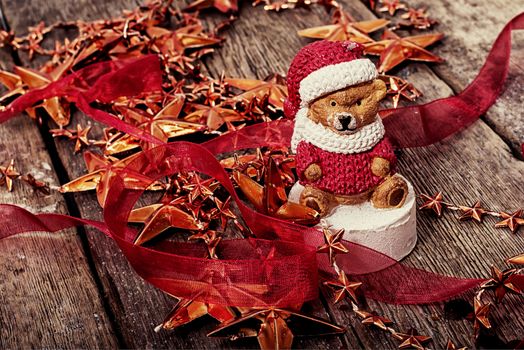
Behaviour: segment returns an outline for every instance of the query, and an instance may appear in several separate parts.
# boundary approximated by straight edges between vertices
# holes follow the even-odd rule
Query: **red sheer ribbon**
[[[26,109],[38,102],[55,96],[64,97],[75,103],[78,108],[93,119],[101,123],[111,126],[136,137],[157,144],[163,143],[147,132],[123,121],[108,113],[92,107],[90,103],[97,101],[104,103],[110,102],[121,96],[136,96],[147,92],[160,91],[162,82],[162,73],[157,55],[147,55],[137,59],[122,60],[103,62],[91,65],[72,73],[61,79],[51,83],[40,89],[32,90],[19,97],[7,106],[6,110],[0,113],[0,123],[20,114]]]
[[[7,220],[6,226],[0,227],[0,238],[27,231],[46,231],[53,232],[73,225],[86,224],[95,226],[114,239],[138,274],[152,284],[172,295],[217,304],[254,307],[272,305],[289,306],[316,298],[318,291],[318,272],[329,278],[333,278],[333,272],[324,254],[316,256],[316,247],[323,242],[323,234],[317,230],[263,215],[240,201],[227,174],[213,154],[200,145],[184,142],[176,142],[145,151],[124,169],[116,172],[110,187],[104,212],[105,223],[52,214],[34,215],[16,206],[0,205],[0,213],[17,220]],[[205,245],[165,241],[152,247],[133,246],[133,241],[137,233],[127,226],[128,215],[142,192],[124,187],[124,179],[138,173],[153,180],[178,172],[192,170],[202,172],[217,179],[234,198],[247,225],[258,239],[234,240],[225,241],[219,245],[220,260],[204,259],[206,251]],[[368,297],[392,303],[422,303],[439,301],[460,293],[478,284],[480,280],[449,277],[405,266],[374,250],[347,241],[351,252],[338,258],[339,265],[356,280],[365,282],[364,291]]]
[[[509,70],[511,47],[511,31],[524,29],[524,13],[521,13],[507,23],[496,39],[477,77],[458,95],[433,101],[422,105],[386,110],[380,112],[389,137],[401,148],[424,146],[440,141],[472,124],[493,105],[503,89]]]
[[[115,240],[133,267],[141,277],[170,294],[211,303],[251,307],[269,305],[288,306],[316,298],[318,291],[318,273],[332,277],[333,272],[324,255],[316,256],[315,247],[322,243],[323,238],[319,231],[266,216],[255,211],[240,201],[227,174],[215,158],[216,154],[244,148],[289,145],[293,123],[283,120],[251,126],[222,136],[200,145],[183,142],[170,143],[144,152],[125,169],[117,172],[111,184],[104,214],[105,223],[54,214],[34,215],[16,206],[0,204],[0,216],[6,218],[0,229],[0,239],[27,231],[44,231],[53,232],[72,226],[84,224],[93,225]],[[122,179],[135,173],[145,174],[153,180],[181,170],[196,170],[216,178],[230,193],[237,203],[244,219],[256,238],[225,241],[219,245],[221,260],[204,259],[205,246],[193,243],[162,242],[152,247],[133,246],[132,242],[137,233],[127,226],[127,216],[142,192],[125,189]],[[439,141],[471,124],[492,105],[501,90],[508,70],[511,41],[511,30],[524,28],[524,18],[521,14],[508,23],[497,39],[479,75],[461,94],[422,105],[381,112],[389,136],[401,147],[423,146]],[[157,57],[147,56],[138,60],[99,63],[85,68],[40,90],[31,91],[14,101],[5,112],[0,113],[0,122],[19,113],[40,100],[54,96],[65,96],[92,118],[142,139],[155,143],[161,143],[149,134],[89,105],[94,101],[108,102],[120,96],[131,96],[160,89],[161,74]],[[378,252],[347,241],[351,253],[337,257],[338,264],[356,280],[364,281],[364,292],[368,297],[391,303],[428,303],[447,299],[479,284],[481,280],[449,277],[406,266]],[[523,279],[517,278],[514,282],[524,287]]]

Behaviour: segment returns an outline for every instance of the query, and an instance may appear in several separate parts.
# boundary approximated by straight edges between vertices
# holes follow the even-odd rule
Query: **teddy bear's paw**
[[[374,207],[379,208],[395,208],[402,207],[407,197],[408,192],[408,188],[407,184],[404,179],[397,176],[393,176],[388,178],[381,184],[376,188],[372,195],[371,200]]]
[[[300,196],[300,204],[304,205],[318,212],[321,217],[327,216],[334,206],[333,199],[332,195],[323,191],[310,186],[306,186]]]

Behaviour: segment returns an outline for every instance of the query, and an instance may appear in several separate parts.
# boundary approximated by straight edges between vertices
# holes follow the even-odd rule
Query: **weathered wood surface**
[[[448,0],[429,2],[422,0],[414,0],[409,2],[412,6],[420,7],[427,6],[430,14],[439,20],[439,24],[436,28],[446,34],[443,44],[436,47],[434,52],[446,58],[447,63],[442,65],[434,65],[433,70],[457,92],[462,91],[474,78],[481,67],[487,54],[498,34],[509,20],[524,11],[524,0],[510,2],[503,0],[477,1],[462,1]],[[511,65],[503,96],[490,109],[483,118],[511,147],[516,156],[523,160],[521,145],[524,141],[524,124],[522,120],[520,111],[524,102],[524,97],[522,96],[524,67],[522,58],[524,54],[524,32],[516,31],[512,36],[513,42],[512,46]]]
[[[83,240],[73,228],[55,234],[33,233],[0,241],[0,348],[68,347],[73,348],[113,347],[117,345],[111,323],[107,315],[99,289],[92,274],[90,263],[83,246]],[[4,165],[14,158],[16,169],[23,174],[30,173],[40,180],[55,188],[58,184],[58,178],[53,169],[53,164],[37,126],[26,115],[9,121],[0,126],[0,162]],[[20,181],[16,181],[13,192],[8,192],[4,189],[0,190],[0,203],[16,204],[32,212],[47,212],[68,213],[65,202],[61,195],[55,191],[49,196],[38,195],[33,192],[32,188]],[[12,67],[12,61],[8,54],[1,52],[0,57],[2,69]]]
[[[106,302],[98,327],[116,334],[96,337],[101,343],[89,343],[85,334],[67,339],[56,336],[58,323],[44,312],[31,314],[41,327],[41,335],[54,335],[48,343],[26,342],[35,346],[65,347],[80,346],[162,347],[193,348],[255,346],[253,342],[238,344],[206,338],[205,334],[217,323],[207,318],[172,333],[154,333],[153,328],[169,310],[174,301],[143,282],[135,274],[110,240],[87,228],[88,250],[66,248],[71,255],[70,261],[54,259],[49,248],[40,258],[46,258],[46,266],[72,266],[87,259],[93,262],[93,277],[82,275],[68,283],[66,296],[46,295],[26,306],[33,308],[62,301],[78,305],[75,317],[85,319],[83,326],[89,329],[89,319],[97,306],[77,300],[81,286],[94,279],[100,280],[100,293]],[[514,147],[523,133],[505,131],[508,114],[516,115],[519,86],[516,77],[522,69],[517,63],[523,59],[522,50],[517,50],[513,57],[508,87],[501,99],[485,118],[488,123],[480,121],[464,132],[438,145],[403,152],[400,169],[414,184],[417,191],[432,192],[443,188],[451,200],[464,203],[480,197],[494,209],[514,209],[524,206],[524,193],[519,183],[524,172],[524,163],[515,158],[504,140],[509,140]],[[298,49],[309,41],[295,35],[296,30],[326,23],[330,20],[322,8],[272,13],[244,4],[241,9],[240,19],[225,33],[226,39],[222,48],[205,61],[206,69],[216,77],[224,70],[228,76],[262,78],[273,72],[285,73],[290,61]],[[438,220],[425,213],[419,216],[419,245],[405,263],[440,273],[462,276],[486,277],[489,263],[501,264],[504,258],[524,250],[524,236],[492,229],[493,219],[481,225],[470,223],[459,224],[452,214]],[[469,21],[459,25],[455,18],[469,18],[467,12],[454,7],[450,0],[447,7],[431,3],[430,11],[443,23],[441,29],[451,38],[435,50],[449,62],[429,69],[426,65],[412,64],[397,72],[408,77],[426,94],[421,101],[445,96],[462,89],[478,70],[491,42],[502,26],[518,9],[485,2],[475,7],[477,13],[498,12],[482,23],[482,35],[478,35]],[[2,3],[9,22],[15,31],[23,33],[26,27],[42,20],[50,23],[56,20],[91,19],[112,16],[122,9],[135,7],[135,2],[130,0],[77,2],[49,1],[45,2],[4,0]],[[442,304],[427,306],[392,306],[368,301],[368,307],[395,321],[401,331],[415,326],[421,333],[434,336],[433,348],[442,348],[449,337],[460,344],[470,345],[471,324],[465,320],[455,321],[444,319]],[[319,348],[395,348],[398,344],[380,331],[362,326],[345,305],[335,307],[325,303],[327,311],[319,301],[313,307],[316,313],[347,327],[348,331],[344,336],[302,340],[295,343],[296,347]],[[494,318],[498,326],[497,335],[503,342],[524,337],[524,321],[520,318],[510,319],[501,312],[510,310],[513,315],[524,314],[524,307],[519,299],[509,298],[495,309]],[[62,181],[82,174],[85,170],[81,157],[72,155],[71,145],[61,141],[47,143],[48,148],[56,148],[58,155],[54,161],[63,166],[67,174],[61,174]],[[73,195],[70,205],[85,217],[100,218],[100,211],[93,194]],[[25,339],[16,337],[28,328],[5,321],[11,319],[3,315],[16,314],[18,305],[14,298],[1,313],[0,320],[11,329],[12,339],[7,345],[14,346]],[[345,0],[344,7],[357,19],[370,19],[375,17],[361,2]],[[6,142],[6,146],[28,151],[26,144],[15,140]],[[26,280],[41,278],[42,270],[30,272]],[[19,287],[19,293],[31,291],[30,284]],[[224,18],[219,15],[206,14],[213,22]],[[76,115],[73,123],[86,121],[81,115]],[[44,152],[38,159],[50,159]],[[481,36],[484,44],[477,47],[478,40]],[[6,244],[13,244],[17,239],[10,239]],[[7,124],[0,126],[0,133],[5,129]],[[470,56],[462,57],[466,49]],[[14,198],[6,201],[18,203]],[[35,265],[44,263],[33,261]]]

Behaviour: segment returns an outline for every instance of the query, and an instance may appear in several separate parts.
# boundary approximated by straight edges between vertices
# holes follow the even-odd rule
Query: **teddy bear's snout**
[[[357,123],[356,118],[355,118],[350,114],[346,112],[342,112],[344,113],[336,113],[334,117],[334,125],[335,129],[342,132],[347,131],[354,131],[357,127]]]

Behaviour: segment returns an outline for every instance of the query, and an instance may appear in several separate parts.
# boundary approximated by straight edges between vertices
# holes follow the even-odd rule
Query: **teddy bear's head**
[[[374,80],[356,85],[350,86],[340,90],[321,96],[310,103],[308,113],[308,118],[316,122],[337,133],[345,135],[354,133],[364,126],[374,122],[377,114],[380,101],[386,96],[386,85],[381,79],[375,79]]]

